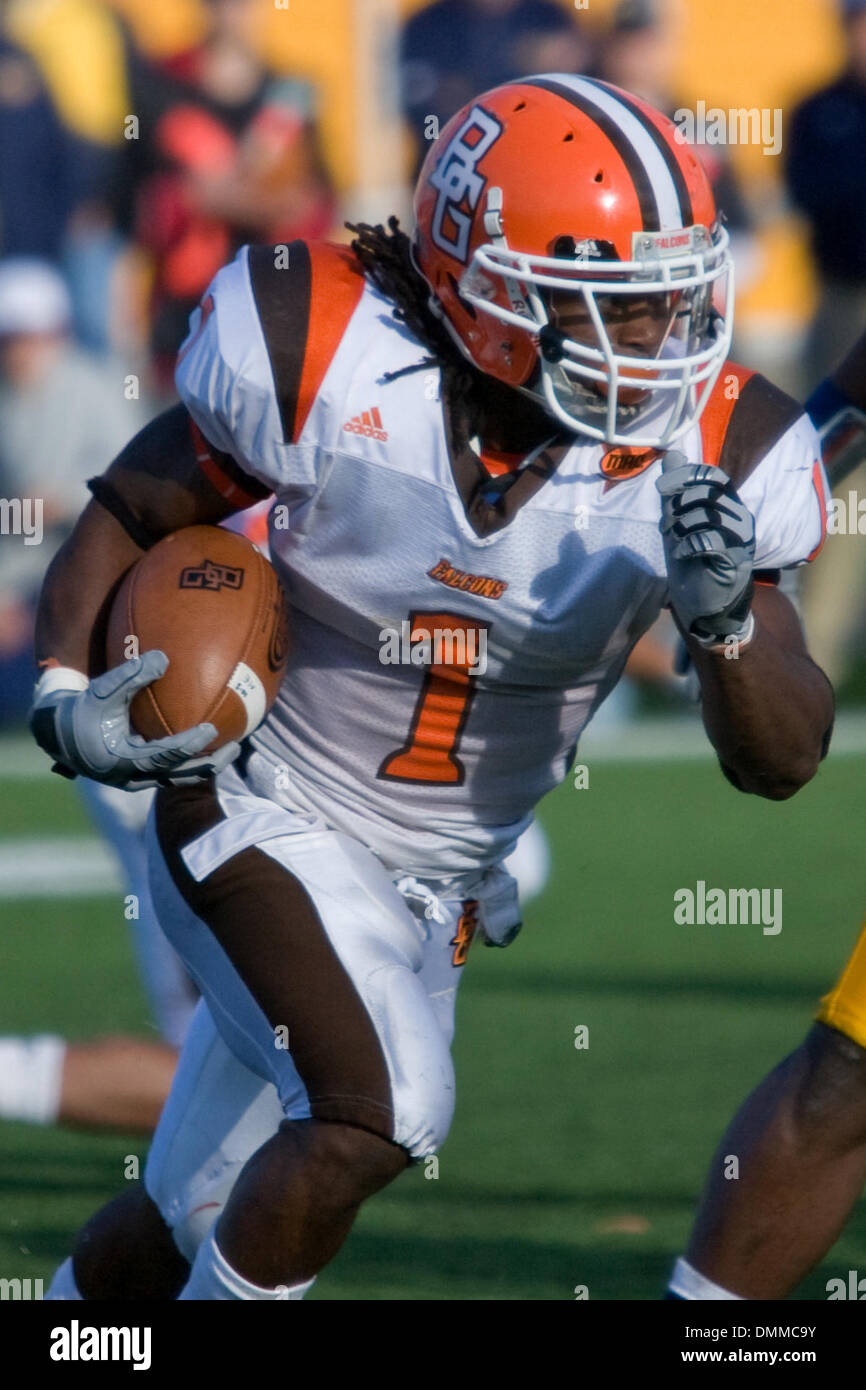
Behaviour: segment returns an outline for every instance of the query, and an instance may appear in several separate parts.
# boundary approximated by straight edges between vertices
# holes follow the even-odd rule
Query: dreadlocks
[[[396,216],[388,218],[388,231],[382,225],[346,224],[349,231],[356,234],[351,246],[367,277],[396,306],[395,317],[407,327],[429,351],[429,357],[388,378],[435,365],[441,369],[443,393],[450,403],[455,424],[460,421],[464,429],[470,429],[470,420],[476,415],[477,407],[473,399],[482,380],[481,374],[465,359],[445,328],[429,307],[429,288],[412,263],[409,237],[400,227]]]
[[[412,263],[409,237],[400,229],[398,219],[390,216],[387,231],[382,225],[346,224],[355,237],[351,246],[366,276],[395,306],[395,317],[407,327],[429,352],[430,356],[386,376],[386,382],[428,366],[439,366],[441,374],[443,399],[447,404],[448,427],[454,446],[462,449],[474,435],[485,436],[485,428],[491,418],[502,419],[514,394],[512,389],[487,376],[464,357],[442,322],[429,307],[430,289]],[[550,429],[550,421],[540,406],[526,404],[523,413],[533,438],[525,438],[525,433],[515,421],[510,424],[511,437],[524,440],[527,448]],[[479,462],[479,476],[488,477]]]
[[[346,224],[348,229],[357,235],[350,245],[370,281],[398,306],[396,315],[431,352],[437,361],[460,355],[454,343],[428,306],[429,290],[425,282],[412,264],[409,237],[400,228],[398,219],[392,215],[388,220],[388,232],[382,225]]]

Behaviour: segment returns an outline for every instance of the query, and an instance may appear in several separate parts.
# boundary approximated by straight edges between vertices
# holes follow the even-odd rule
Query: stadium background
[[[380,216],[401,186],[394,169],[408,166],[407,144],[399,124],[393,53],[400,21],[423,6],[424,0],[294,0],[286,11],[262,0],[258,44],[275,70],[302,74],[314,82],[320,94],[320,120],[327,159],[352,216],[369,209]],[[720,107],[790,108],[805,93],[818,86],[838,68],[842,49],[834,0],[761,0],[730,0],[718,5],[692,0],[674,0],[669,7],[677,33],[672,47],[673,85],[685,107],[703,98]],[[116,39],[100,21],[98,5],[86,0],[61,9],[93,11],[86,21],[61,20],[55,0],[13,0],[11,30],[46,66],[67,119],[83,133],[108,142],[116,138],[129,104],[110,51]],[[768,254],[764,272],[748,298],[738,299],[738,319],[783,333],[808,313],[812,286],[802,233],[790,217],[774,215],[761,230]],[[195,42],[202,32],[203,10],[200,0],[113,0],[113,7],[127,18],[146,52],[162,57]],[[730,151],[738,170],[766,197],[777,187],[778,163],[751,144]],[[618,0],[590,0],[586,10],[560,1],[591,32],[603,32]]]
[[[706,1165],[725,1124],[747,1090],[802,1037],[817,997],[831,984],[856,936],[864,898],[859,829],[866,746],[860,655],[855,650],[833,753],[814,782],[788,804],[745,801],[720,776],[703,740],[696,713],[662,695],[645,694],[627,721],[589,735],[578,758],[590,769],[587,789],[567,783],[540,808],[554,856],[550,885],[528,910],[523,935],[509,952],[476,951],[462,985],[456,1049],[460,1099],[452,1135],[440,1156],[438,1176],[415,1169],[365,1208],[355,1234],[311,1295],[324,1298],[567,1299],[586,1284],[591,1298],[657,1298],[672,1259],[683,1246]],[[134,973],[118,880],[78,801],[13,723],[0,736],[0,1033],[60,1032],[72,1038],[122,1031],[153,1032]],[[369,0],[292,0],[288,12],[261,0],[259,42],[270,66],[313,82],[325,158],[345,216],[376,216],[406,209],[411,143],[398,117],[394,46],[398,24],[416,5]],[[723,6],[684,0],[676,8],[673,84],[682,105],[789,107],[837,71],[843,46],[832,0],[728,0]],[[47,1278],[67,1250],[72,1233],[99,1202],[115,1194],[144,1140],[0,1123],[0,1276]],[[65,122],[91,140],[112,144],[129,106],[106,7],[93,0],[28,0],[7,6],[8,31],[38,62]],[[786,367],[814,304],[815,290],[803,226],[783,203],[777,161],[748,146],[729,151],[747,196],[765,210],[756,227],[761,269],[737,304],[741,341],[768,372]],[[782,888],[785,926],[777,937],[746,926],[684,928],[673,923],[673,893],[702,879],[710,885]],[[196,0],[115,0],[145,51],[161,58],[197,41],[204,17]],[[861,1207],[827,1262],[806,1281],[800,1297],[822,1299],[827,1278],[866,1267],[866,1211]],[[593,0],[577,17],[589,32],[604,33],[614,0]],[[575,1048],[575,1029],[589,1026],[589,1048]]]

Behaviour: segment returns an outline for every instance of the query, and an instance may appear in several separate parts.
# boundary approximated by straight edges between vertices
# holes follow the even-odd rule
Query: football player
[[[780,1299],[790,1294],[837,1240],[866,1183],[866,925],[835,987],[821,1001],[814,1024],[801,1045],[764,1079],[743,1104],[726,1131],[712,1160],[687,1254],[676,1262],[667,1297],[689,1300]],[[866,458],[866,333],[835,372],[811,395],[806,408],[818,431],[829,483],[835,487]],[[738,1181],[725,1179],[726,1155],[739,1157]]]
[[[731,259],[705,174],[670,122],[646,104],[594,79],[552,74],[505,84],[460,110],[431,149],[416,186],[414,233],[360,225],[351,246],[248,247],[212,281],[181,352],[176,379],[182,402],[142,432],[108,470],[46,580],[39,612],[33,734],[60,768],[125,786],[159,784],[151,826],[151,887],[161,923],[203,993],[149,1157],[144,1190],[128,1192],[91,1220],[52,1285],[51,1298],[300,1299],[346,1238],[360,1203],[443,1143],[455,1103],[450,1049],[456,988],[473,939],[505,946],[521,925],[513,880],[501,863],[531,820],[533,805],[566,774],[582,730],[620,675],[631,647],[669,603],[701,679],[705,727],[727,777],[744,792],[786,799],[812,777],[828,745],[834,703],[777,577],[817,553],[825,528],[824,482],[815,431],[800,407],[762,378],[726,361],[731,331]],[[272,492],[270,553],[293,604],[294,648],[276,706],[244,743],[206,756],[210,725],[149,743],[129,733],[129,699],[166,668],[159,651],[101,673],[101,626],[118,577],[157,539],[188,524],[216,522]],[[429,662],[432,634],[468,634],[485,661]],[[409,660],[390,663],[393,631],[407,635]]]
[[[0,1118],[52,1125],[58,1124],[96,1128],[153,1131],[169,1091],[179,1050],[188,1030],[198,996],[192,982],[156,920],[149,891],[145,827],[154,792],[133,792],[80,777],[75,784],[94,822],[117,859],[126,894],[134,896],[138,909],[130,921],[139,975],[160,1040],[120,1034],[73,1042],[56,1035],[0,1036]],[[520,904],[524,906],[544,891],[550,872],[550,849],[541,825],[533,820],[521,836],[504,865],[517,881]],[[225,524],[247,536],[263,553],[268,554],[267,519],[271,503],[269,499],[227,519]],[[660,663],[662,651],[650,653]]]

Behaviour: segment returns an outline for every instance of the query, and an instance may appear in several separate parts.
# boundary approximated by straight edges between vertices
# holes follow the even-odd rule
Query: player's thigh
[[[276,1086],[286,1116],[356,1124],[403,1146],[416,1159],[434,1151],[447,1132],[453,1110],[454,1080],[448,1044],[420,974],[431,934],[410,911],[379,861],[357,841],[290,813],[261,798],[222,793],[209,786],[163,792],[156,800],[151,886],[160,921],[202,991],[223,1038],[244,1066]],[[437,927],[444,951],[448,926]],[[297,1093],[297,1077],[303,1081],[304,1099]]]

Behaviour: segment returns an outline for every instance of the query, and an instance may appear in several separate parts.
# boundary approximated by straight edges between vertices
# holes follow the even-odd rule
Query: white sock
[[[63,1039],[55,1036],[43,1035],[31,1038],[0,1037],[0,1118],[52,1125],[57,1121],[60,1104],[63,1066],[67,1045]]]
[[[263,1288],[252,1284],[230,1266],[218,1248],[212,1231],[199,1247],[188,1281],[179,1296],[179,1300],[208,1300],[283,1301],[303,1299],[315,1280],[291,1287]]]
[[[83,1301],[82,1296],[78,1289],[74,1276],[72,1260],[70,1256],[59,1267],[54,1276],[48,1290],[44,1295],[43,1301]]]
[[[699,1273],[683,1258],[678,1258],[669,1285],[670,1291],[687,1300],[727,1300],[744,1301],[740,1296],[726,1290]]]

